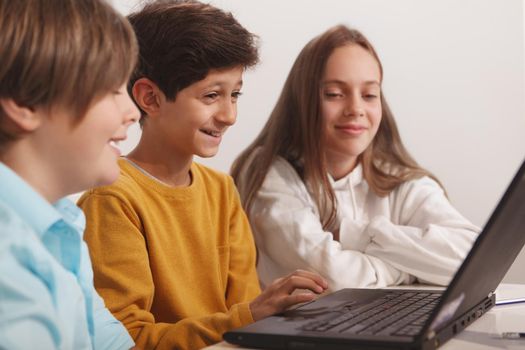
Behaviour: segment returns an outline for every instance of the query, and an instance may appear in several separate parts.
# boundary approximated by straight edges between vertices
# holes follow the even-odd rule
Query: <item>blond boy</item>
[[[119,169],[116,163],[118,152],[111,143],[125,138],[127,128],[139,115],[126,90],[125,85],[136,59],[136,41],[129,23],[104,2],[96,0],[0,0],[0,349],[129,349],[134,343],[124,327],[108,311],[93,285],[93,274],[87,247],[82,238],[85,219],[80,209],[64,197],[96,185],[108,184],[118,176]]]

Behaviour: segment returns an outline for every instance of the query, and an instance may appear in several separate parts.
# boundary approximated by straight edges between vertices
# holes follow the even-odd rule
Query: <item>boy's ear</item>
[[[134,82],[132,89],[132,94],[135,101],[145,113],[149,116],[155,115],[158,111],[161,103],[161,92],[157,85],[148,78],[141,78]]]
[[[42,113],[39,113],[39,111],[29,107],[22,106],[17,103],[12,99],[0,99],[0,104],[4,112],[7,116],[5,121],[8,128],[12,128],[14,132],[23,132],[21,133],[31,132],[37,129],[41,125],[43,117]]]

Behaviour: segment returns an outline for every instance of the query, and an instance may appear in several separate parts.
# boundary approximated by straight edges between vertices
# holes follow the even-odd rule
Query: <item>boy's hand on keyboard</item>
[[[277,279],[270,285],[256,298],[250,304],[250,308],[252,316],[255,321],[284,311],[291,306],[296,304],[310,301],[315,299],[316,295],[324,292],[328,287],[326,280],[319,275],[315,273],[303,270],[298,270],[285,277]],[[298,289],[310,290],[311,292],[292,293]]]

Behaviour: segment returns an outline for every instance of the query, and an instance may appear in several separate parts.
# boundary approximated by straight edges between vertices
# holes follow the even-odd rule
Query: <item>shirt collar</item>
[[[11,169],[4,164],[0,162],[0,199],[9,205],[24,221],[28,223],[41,238],[55,222],[62,220],[71,225],[78,231],[82,232],[85,225],[85,218],[81,210],[72,202],[66,198],[60,199],[52,205]]]
[[[353,187],[354,186],[355,186],[362,182],[363,178],[363,172],[361,163],[358,163],[357,165],[350,173],[336,181],[333,178],[329,173],[328,176],[331,184],[334,189],[346,188],[347,182],[348,184],[349,180]]]

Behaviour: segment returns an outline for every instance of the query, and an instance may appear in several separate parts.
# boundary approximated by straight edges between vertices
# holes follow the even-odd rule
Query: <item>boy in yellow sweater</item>
[[[310,300],[327,288],[326,282],[318,275],[305,271],[297,271],[276,281],[261,294],[255,268],[256,253],[249,225],[233,182],[229,176],[193,162],[193,156],[210,157],[216,155],[223,133],[235,122],[244,69],[256,64],[258,59],[254,36],[241,26],[231,15],[212,6],[192,1],[158,1],[129,16],[139,41],[140,61],[130,82],[131,93],[142,114],[140,121],[143,131],[139,144],[130,154],[119,161],[121,176],[115,184],[87,192],[79,201],[87,216],[86,240],[90,248],[95,273],[95,285],[108,307],[124,324],[138,345],[146,349],[196,349],[218,342],[226,331],[282,311],[292,305]],[[293,293],[295,289],[307,289],[313,292]]]

